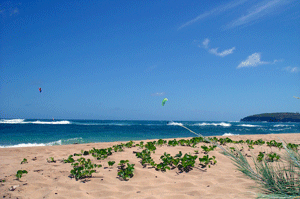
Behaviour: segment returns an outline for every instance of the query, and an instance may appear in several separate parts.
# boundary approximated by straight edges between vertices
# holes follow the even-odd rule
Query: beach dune
[[[165,172],[157,171],[150,166],[144,167],[140,164],[140,159],[136,157],[135,153],[143,150],[138,147],[126,148],[121,152],[115,152],[110,156],[104,160],[98,160],[90,155],[83,157],[90,158],[93,163],[102,165],[102,167],[96,169],[91,178],[76,181],[75,179],[69,177],[72,167],[70,163],[63,163],[62,159],[67,159],[69,155],[94,148],[98,149],[111,147],[122,142],[113,142],[109,143],[95,143],[52,146],[29,147],[19,148],[0,148],[0,197],[3,198],[115,198],[145,198],[152,199],[156,198],[173,199],[178,198],[182,199],[187,198],[255,198],[259,190],[256,188],[257,184],[238,171],[229,158],[220,153],[220,147],[208,154],[216,157],[217,163],[209,168],[202,168],[199,164],[198,158],[205,155],[200,146],[210,144],[200,143],[194,148],[186,146],[179,146],[173,147],[165,145],[158,147],[155,152],[151,156],[156,163],[161,162],[160,158],[165,152],[175,156],[180,150],[183,154],[188,153],[198,156],[195,167],[190,172],[181,172],[177,169],[169,170]],[[243,135],[229,136],[233,140],[245,140],[250,139],[255,140],[262,139],[265,141],[275,140],[279,142],[283,140],[291,143],[300,144],[300,133],[294,134]],[[120,179],[117,174],[119,169],[117,167],[120,160],[129,160],[129,164],[135,164],[134,176],[127,181]],[[267,147],[267,144],[262,146],[255,146],[250,152],[246,147],[244,153],[253,157],[248,157],[251,163],[251,159],[261,151],[268,152],[274,152],[283,154],[283,150]],[[18,170],[25,170],[29,173],[23,175],[18,181],[16,178],[16,174]],[[108,166],[108,160],[117,162],[112,166]],[[238,144],[227,144],[227,147],[234,145],[239,148],[243,146]],[[56,162],[47,162],[52,156]],[[23,158],[27,159],[27,163],[21,164]],[[199,154],[195,154],[195,150],[199,150]],[[144,140],[145,143],[154,140]],[[137,144],[141,141],[134,141]]]

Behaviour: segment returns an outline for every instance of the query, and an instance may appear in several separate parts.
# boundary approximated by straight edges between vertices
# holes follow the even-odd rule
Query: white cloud
[[[289,67],[285,67],[284,70],[285,70],[292,73],[296,73],[300,71],[298,67],[294,67],[288,66]]]
[[[272,14],[276,14],[280,11],[279,7],[292,1],[290,0],[271,0],[273,1],[267,0],[262,1],[264,2],[260,2],[252,7],[248,12],[247,14],[242,16],[228,24],[227,27],[227,28],[231,28],[247,24],[248,23],[259,20],[259,19]]]
[[[261,61],[261,57],[260,53],[255,53],[249,56],[248,57],[245,61],[243,61],[239,64],[237,68],[248,67],[255,67],[259,65],[266,64],[270,64],[270,62]]]
[[[15,15],[18,15],[20,11],[19,10],[20,5],[21,7],[21,3],[16,3],[9,1],[4,1],[4,2],[0,4],[0,14],[4,16],[2,17],[7,17],[7,16],[11,17]]]
[[[211,10],[205,12],[199,15],[193,19],[185,23],[178,28],[178,30],[193,24],[199,21],[207,18],[212,16],[216,16],[229,11],[233,8],[243,13],[243,15],[236,19],[232,21],[224,27],[227,28],[232,28],[251,23],[256,22],[267,17],[271,15],[275,15],[286,10],[287,7],[284,5],[290,5],[291,8],[294,1],[296,5],[299,2],[296,0],[263,0],[259,1],[239,0],[235,0],[223,5],[219,6]]]
[[[19,9],[18,8],[14,8],[14,9],[10,11],[10,16],[14,15],[19,13]]]
[[[195,18],[185,23],[178,28],[181,29],[192,24],[193,24],[198,21],[202,19],[206,18],[210,16],[219,14],[228,10],[234,8],[239,5],[244,4],[244,3],[249,0],[235,0],[237,1],[233,1],[225,5],[223,5],[199,15]]]
[[[233,53],[233,50],[235,50],[235,47],[233,47],[233,48],[225,50],[224,51],[219,53],[218,50],[218,48],[210,49],[209,52],[215,55],[222,57],[224,57],[228,55]]]
[[[203,46],[199,45],[199,47],[203,47],[208,50],[208,52],[217,56],[224,57],[230,54],[232,54],[235,49],[235,47],[233,47],[230,49],[225,50],[221,52],[218,52],[218,49],[220,48],[213,48],[209,49],[209,45],[208,45],[210,41],[207,37],[203,42],[202,41]]]
[[[161,96],[165,95],[165,92],[159,92],[151,94],[153,96]]]
[[[207,37],[203,42],[204,43],[202,43],[205,48],[208,48],[208,45],[210,41]]]

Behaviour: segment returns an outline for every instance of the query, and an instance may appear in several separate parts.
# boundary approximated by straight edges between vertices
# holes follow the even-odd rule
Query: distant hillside
[[[285,112],[281,113],[268,113],[258,114],[250,116],[248,116],[240,120],[241,121],[258,122],[266,121],[267,122],[300,122],[300,114],[298,113],[292,113]]]

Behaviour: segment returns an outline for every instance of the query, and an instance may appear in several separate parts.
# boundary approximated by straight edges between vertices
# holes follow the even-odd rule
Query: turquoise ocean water
[[[186,137],[194,137],[196,136],[180,126],[183,125],[204,136],[236,135],[255,134],[263,134],[296,133],[300,133],[300,123],[278,123],[256,122],[221,121],[142,121],[130,120],[126,121],[112,120],[64,120],[12,119],[0,119],[0,148],[9,147],[43,146],[52,145],[64,145],[78,143],[125,141],[135,140],[175,138]]]

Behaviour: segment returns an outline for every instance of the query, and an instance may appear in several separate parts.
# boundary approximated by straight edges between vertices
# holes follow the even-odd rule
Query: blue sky
[[[141,120],[217,120],[235,121],[249,115],[270,112],[299,112],[300,101],[292,96],[300,96],[300,5],[298,0],[258,0],[144,1],[52,1],[5,1],[0,4],[1,30],[0,61],[0,118],[9,118],[102,119]],[[165,106],[160,105],[165,97],[169,99]],[[40,94],[39,87],[43,88]]]

